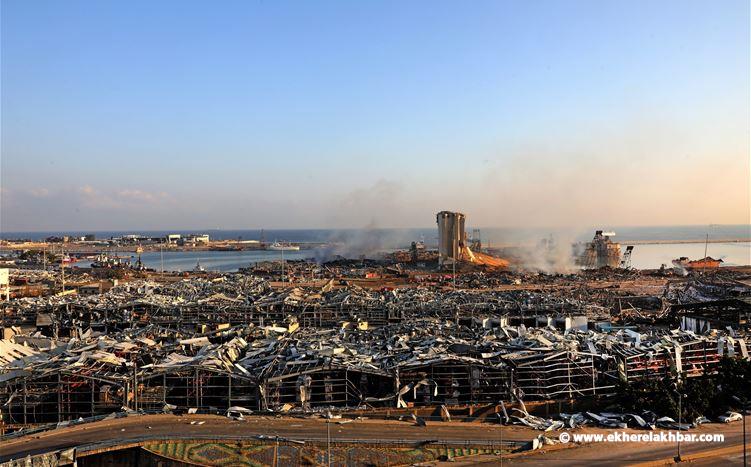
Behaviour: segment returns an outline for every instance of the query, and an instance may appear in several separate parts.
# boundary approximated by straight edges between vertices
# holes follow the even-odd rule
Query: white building
[[[201,234],[197,235],[191,235],[187,238],[189,242],[197,243],[201,243],[208,244],[210,240],[210,238],[208,234]]]
[[[165,236],[167,243],[173,244],[177,244],[180,240],[182,238],[180,234],[169,234]]]

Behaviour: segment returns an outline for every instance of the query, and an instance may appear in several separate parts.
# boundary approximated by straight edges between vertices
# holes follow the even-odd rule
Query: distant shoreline
[[[29,250],[59,250],[74,254],[92,254],[104,252],[112,253],[123,252],[135,253],[139,245],[102,246],[98,245],[88,245],[82,242],[53,243],[39,242],[17,243],[10,243],[6,241],[0,241],[0,251]],[[139,247],[145,252],[185,252],[218,251],[238,252],[245,251],[266,251],[261,245],[248,245],[235,241],[227,240],[211,241],[208,245],[182,245],[146,244]],[[631,245],[659,245],[682,244],[696,244],[751,243],[751,238],[727,238],[721,239],[647,240],[618,241],[622,246]],[[293,242],[305,250],[309,250],[328,245],[324,242]],[[513,243],[506,244],[491,245],[493,249],[521,246]],[[394,250],[407,248],[405,247],[392,249]]]
[[[646,240],[624,241],[617,242],[623,245],[641,245],[664,244],[696,244],[711,243],[709,244],[718,243],[747,243],[751,242],[751,238],[732,238],[728,239],[713,239],[705,240],[707,239],[671,240]]]

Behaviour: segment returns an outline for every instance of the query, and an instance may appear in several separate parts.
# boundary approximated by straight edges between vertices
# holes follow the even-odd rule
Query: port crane
[[[620,268],[625,269],[630,269],[631,267],[631,257],[634,246],[632,245],[628,245],[630,246],[627,246],[622,258],[620,262]]]

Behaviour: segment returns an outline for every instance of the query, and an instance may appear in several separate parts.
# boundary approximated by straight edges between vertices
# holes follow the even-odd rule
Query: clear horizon
[[[0,232],[200,230],[189,226],[202,225],[208,230],[253,230],[264,224],[276,229],[427,228],[439,210],[464,211],[471,224],[513,228],[598,226],[751,225],[749,6],[748,1],[637,1],[443,2],[223,2],[218,5],[188,1],[108,3],[5,0],[0,4],[1,52]]]

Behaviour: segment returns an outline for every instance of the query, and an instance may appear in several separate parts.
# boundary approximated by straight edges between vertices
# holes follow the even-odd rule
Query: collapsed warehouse
[[[230,274],[212,278],[190,278],[166,284],[142,280],[118,285],[98,296],[70,295],[21,299],[3,304],[1,325],[7,338],[0,342],[0,412],[6,430],[106,415],[118,411],[261,411],[284,412],[391,407],[493,405],[501,402],[567,400],[585,396],[611,393],[616,384],[664,375],[698,376],[715,371],[722,357],[749,358],[744,329],[750,309],[749,287],[738,281],[691,280],[667,286],[659,296],[621,296],[613,289],[562,288],[558,290],[497,290],[494,286],[468,290],[426,287],[371,291],[355,286],[293,287],[273,288],[263,279],[241,274]],[[715,322],[696,325],[698,317],[711,315],[719,303],[731,302],[735,326],[719,327]],[[621,322],[623,315],[665,322],[664,326],[641,326]],[[490,282],[485,276],[474,276],[472,280]]]

